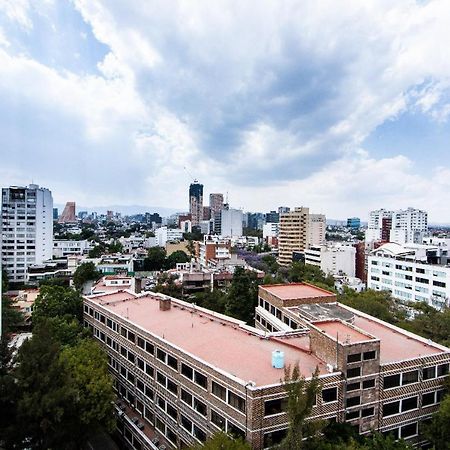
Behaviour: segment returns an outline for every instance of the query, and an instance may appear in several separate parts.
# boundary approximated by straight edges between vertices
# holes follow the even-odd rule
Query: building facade
[[[1,250],[2,266],[7,272],[10,282],[25,282],[26,278],[27,267],[34,264],[40,264],[44,261],[52,258],[53,244],[53,200],[50,190],[32,184],[27,187],[11,187],[2,189],[1,232]]]
[[[307,285],[296,284],[260,287],[255,329],[242,322],[173,298],[153,293],[137,294],[125,290],[84,297],[84,321],[108,354],[109,365],[120,400],[117,406],[119,430],[129,448],[153,449],[154,442],[173,448],[183,448],[205,440],[216,432],[222,430],[246,439],[255,450],[277,445],[283,439],[289,425],[286,409],[286,392],[281,380],[284,376],[283,367],[298,365],[301,373],[308,381],[315,370],[319,372],[320,388],[309,418],[351,423],[362,434],[370,433],[373,429],[407,439],[414,443],[419,443],[418,424],[436,411],[443,394],[443,382],[449,370],[450,350],[336,303],[335,294]]]
[[[230,208],[224,208],[221,212],[220,231],[220,235],[226,237],[239,237],[243,235],[243,214],[242,210]]]
[[[211,213],[211,218],[214,219],[220,212],[223,209],[224,205],[224,199],[223,194],[219,193],[211,193],[209,197],[209,205]]]
[[[305,250],[305,263],[317,266],[326,274],[330,274],[336,276],[346,275],[348,277],[355,277],[355,260],[356,248],[350,245],[334,244],[336,245],[318,246],[311,246]]]
[[[352,217],[347,219],[347,227],[353,229],[359,229],[361,225],[360,218],[356,217]]]
[[[189,200],[191,220],[193,226],[198,226],[199,222],[203,219],[203,185],[198,183],[196,179],[189,187]]]
[[[75,202],[67,202],[63,211],[61,215],[58,220],[58,223],[62,224],[69,223],[75,223],[77,222],[76,211],[76,206]]]

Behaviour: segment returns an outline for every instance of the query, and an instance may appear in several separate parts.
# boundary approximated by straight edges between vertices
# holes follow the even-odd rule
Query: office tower
[[[54,221],[58,221],[59,213],[58,208],[53,208],[53,219]]]
[[[361,225],[360,222],[360,218],[354,217],[352,217],[347,219],[347,227],[353,229],[359,229]]]
[[[220,213],[224,206],[224,201],[223,194],[219,193],[211,193],[209,199],[209,203],[211,214],[211,218],[214,219],[216,214]]]
[[[308,229],[309,227],[309,208],[305,207],[297,207],[292,211],[281,214],[279,230],[279,264],[284,265],[289,265],[292,261],[292,256],[294,251],[303,251],[307,248],[309,239]]]
[[[194,183],[190,184],[189,191],[189,198],[190,210],[192,226],[198,226],[199,222],[203,220],[203,185],[199,184],[197,180],[194,180]]]
[[[242,224],[243,220],[243,214],[242,210],[234,209],[230,208],[226,208],[221,211],[221,228],[220,235],[230,237],[238,237],[242,236],[243,232],[243,228]]]
[[[278,208],[278,211],[279,215],[290,212],[290,207],[288,207],[282,206]]]
[[[26,282],[27,267],[32,264],[40,264],[44,261],[52,258],[53,242],[53,200],[50,190],[31,183],[28,187],[16,187],[2,188],[1,233],[2,266],[6,271],[11,282]]]
[[[77,222],[76,213],[76,209],[75,202],[67,202],[63,211],[58,221],[58,223],[62,224],[67,223],[75,223]]]
[[[275,211],[270,211],[270,212],[265,214],[265,223],[278,223],[279,221],[279,213]]]

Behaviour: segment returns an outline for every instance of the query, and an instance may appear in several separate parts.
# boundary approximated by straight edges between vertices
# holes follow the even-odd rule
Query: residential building
[[[209,197],[209,203],[211,215],[212,220],[213,219],[215,218],[217,214],[220,214],[220,211],[223,209],[224,205],[224,199],[223,194],[219,193],[211,193]]]
[[[33,264],[28,266],[25,281],[27,285],[38,286],[41,281],[57,278],[66,280],[67,283],[69,283],[70,278],[73,273],[72,267],[69,267],[69,258],[56,259],[51,259],[38,264]]]
[[[359,229],[361,225],[360,218],[356,217],[352,217],[347,219],[347,227],[353,229]]]
[[[303,207],[297,207],[292,211],[280,215],[280,219],[278,240],[279,248],[279,265],[287,265],[292,263],[293,252],[303,252],[308,247],[309,237],[308,231],[309,221],[309,208]]]
[[[326,238],[326,219],[325,215],[319,214],[309,214],[308,235],[308,241],[307,246],[314,246],[321,245],[325,244]]]
[[[166,243],[169,242],[180,241],[183,239],[183,235],[184,231],[180,229],[171,228],[165,227],[161,227],[155,230],[155,236],[157,245],[161,247],[165,247]]]
[[[266,223],[263,227],[263,239],[266,240],[269,238],[278,237],[279,233],[279,223],[273,222],[268,222],[270,223]]]
[[[239,237],[243,235],[243,225],[242,227],[243,219],[243,214],[242,210],[227,207],[221,210],[221,222],[220,235],[226,237]]]
[[[201,268],[207,268],[216,266],[220,260],[229,260],[231,257],[231,241],[227,239],[216,240],[208,239],[205,237],[204,243],[198,242],[197,247],[196,254]]]
[[[278,211],[279,215],[290,212],[290,207],[282,206],[278,208]]]
[[[63,211],[61,215],[58,220],[58,223],[62,224],[69,223],[75,223],[77,222],[76,211],[76,206],[75,202],[67,202]]]
[[[53,257],[59,258],[68,256],[73,255],[82,255],[88,253],[92,246],[88,240],[54,240],[53,245]]]
[[[2,189],[2,202],[0,231],[1,229],[1,258],[2,266],[6,271],[10,282],[25,282],[26,278],[27,267],[33,264],[40,264],[44,261],[52,258],[53,242],[53,201],[51,191],[46,188],[41,188],[35,184],[31,184],[27,187],[20,187],[14,186]]]
[[[444,392],[444,382],[449,370],[450,350],[444,347],[337,303],[335,294],[304,284],[260,286],[255,329],[243,322],[174,298],[154,293],[136,293],[125,290],[84,297],[84,322],[108,354],[108,362],[119,398],[117,427],[127,445],[145,450],[154,448],[152,441],[170,448],[184,448],[203,441],[220,429],[244,439],[256,450],[278,444],[285,435],[290,422],[286,412],[286,391],[282,381],[285,367],[298,365],[301,375],[309,382],[315,369],[319,374],[320,388],[308,420],[325,420],[350,423],[361,434],[368,434],[373,430],[403,438],[414,444],[420,443],[418,432],[419,423],[430,418],[438,408]]]
[[[189,188],[189,201],[190,209],[189,211],[191,216],[192,226],[198,226],[200,221],[203,220],[203,185],[199,184],[197,180],[194,180],[194,183],[191,184]]]
[[[340,243],[321,246],[311,246],[307,249],[305,249],[305,263],[317,266],[326,274],[330,274],[334,276],[340,276],[355,277],[355,260],[356,250],[352,245],[338,244]]]
[[[388,290],[395,298],[405,301],[412,301],[425,302],[434,307],[440,309],[449,305],[450,293],[450,267],[448,263],[449,254],[446,248],[415,244],[407,244],[387,243],[373,250],[368,259],[368,278],[367,282],[368,288],[376,290]]]

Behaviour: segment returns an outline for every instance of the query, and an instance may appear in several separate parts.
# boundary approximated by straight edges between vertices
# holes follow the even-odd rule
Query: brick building
[[[107,352],[117,391],[121,399],[118,426],[130,448],[143,449],[155,448],[152,439],[165,446],[182,448],[204,439],[221,429],[248,440],[254,449],[265,448],[282,440],[288,426],[287,416],[284,410],[286,394],[282,382],[285,370],[273,367],[273,352],[282,352],[285,366],[298,364],[302,375],[309,379],[317,366],[321,387],[310,418],[351,422],[363,433],[376,429],[417,440],[417,423],[436,411],[442,392],[442,382],[449,369],[450,350],[336,303],[335,294],[307,285],[261,286],[256,328],[248,326],[242,322],[179,300],[153,293],[137,294],[130,291],[121,291],[84,297],[85,326],[90,327]]]

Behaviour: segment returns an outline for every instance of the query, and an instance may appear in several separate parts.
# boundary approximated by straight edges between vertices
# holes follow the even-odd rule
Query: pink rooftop
[[[335,297],[335,294],[315,286],[304,283],[292,283],[288,284],[282,284],[266,285],[260,286],[260,289],[266,291],[282,300],[297,299],[302,299],[322,297]]]
[[[314,325],[324,332],[329,336],[335,339],[337,338],[339,343],[348,343],[350,344],[372,340],[374,340],[373,336],[361,332],[339,320],[328,320],[326,321],[317,321],[313,322],[313,326]]]

